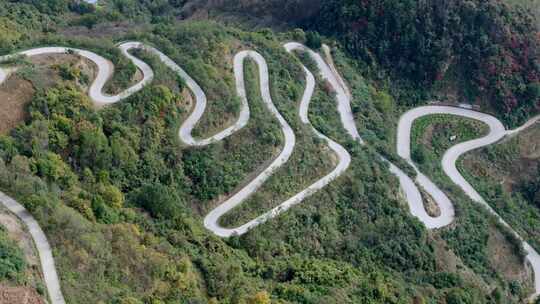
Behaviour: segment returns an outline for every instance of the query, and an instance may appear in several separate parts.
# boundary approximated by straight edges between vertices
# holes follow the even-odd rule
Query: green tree
[[[65,163],[59,155],[52,152],[48,152],[43,156],[34,161],[33,165],[38,175],[45,178],[50,181],[55,182],[67,189],[73,186],[77,180],[77,176],[73,172],[69,166]]]
[[[95,171],[97,171],[110,168],[112,154],[107,137],[103,133],[102,129],[89,128],[81,131],[80,133],[79,144],[76,151],[79,166],[83,168],[86,167],[91,168]]]
[[[322,40],[320,34],[317,32],[312,31],[308,31],[306,34],[306,45],[310,48],[317,50],[318,49],[322,46]]]
[[[116,186],[112,185],[101,185],[100,189],[99,191],[104,201],[110,206],[116,209],[120,209],[123,207],[124,201],[124,196],[123,194]]]
[[[0,225],[0,280],[19,280],[26,267],[26,263],[21,249],[17,245],[16,243],[9,239],[4,228]]]
[[[158,183],[146,185],[137,190],[134,196],[133,201],[148,211],[149,211],[152,216],[158,217],[171,218],[179,214],[184,206],[183,202],[179,196],[168,187]]]
[[[0,17],[0,51],[3,53],[7,53],[12,50],[14,45],[20,41],[22,35],[19,31],[17,24],[5,17]]]

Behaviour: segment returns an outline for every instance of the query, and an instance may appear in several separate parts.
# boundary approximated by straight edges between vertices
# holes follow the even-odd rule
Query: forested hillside
[[[393,87],[397,88],[400,102],[408,104],[417,104],[433,97],[439,83],[448,78],[458,83],[457,93],[460,101],[482,104],[491,108],[502,116],[510,124],[516,124],[540,109],[540,95],[539,40],[536,24],[532,14],[521,6],[512,7],[501,1],[425,1],[411,0],[403,1],[381,0],[377,1],[324,1],[320,12],[309,21],[308,26],[339,39],[350,54],[366,63],[365,68],[380,74],[378,65],[388,72]]]
[[[308,115],[316,128],[345,147],[353,157],[350,168],[330,185],[278,217],[241,236],[220,239],[202,225],[204,216],[225,198],[238,190],[278,154],[285,142],[277,121],[262,104],[257,68],[250,60],[244,67],[251,117],[246,127],[233,136],[205,147],[190,147],[178,140],[178,130],[194,104],[194,97],[183,80],[151,53],[140,50],[131,53],[150,65],[156,76],[150,84],[121,102],[96,109],[87,95],[97,67],[71,53],[38,58],[13,58],[1,67],[15,67],[9,81],[30,84],[29,98],[18,100],[25,113],[14,127],[0,135],[0,189],[20,201],[38,221],[50,240],[66,303],[156,304],[197,303],[265,304],[274,303],[444,303],[525,303],[533,288],[531,269],[523,263],[523,251],[513,235],[448,180],[437,165],[443,151],[450,146],[449,135],[459,134],[457,142],[483,135],[483,126],[441,118],[424,121],[415,131],[415,143],[426,145],[413,156],[456,202],[457,220],[449,226],[429,231],[410,211],[396,177],[390,173],[379,152],[414,176],[413,170],[395,154],[395,129],[401,112],[440,95],[442,84],[457,84],[456,102],[472,102],[514,125],[540,111],[538,35],[532,14],[496,1],[317,1],[287,0],[263,1],[101,0],[96,6],[77,0],[0,0],[0,55],[40,46],[62,45],[92,51],[113,62],[116,71],[105,87],[106,93],[118,93],[140,79],[140,72],[115,46],[121,41],[137,40],[160,49],[196,80],[208,97],[208,106],[193,134],[202,138],[233,124],[240,110],[232,64],[234,55],[241,50],[257,50],[268,62],[272,100],[296,135],[297,146],[290,159],[247,203],[222,219],[225,225],[237,225],[277,206],[280,201],[301,190],[331,169],[337,161],[332,153],[298,118],[298,108],[306,83],[301,63],[315,70],[315,64],[306,56],[295,57],[284,50],[283,42],[299,41],[318,51],[323,41],[331,45],[331,54],[350,91],[355,122],[369,146],[351,140],[340,123],[333,90],[319,77]],[[26,262],[16,244],[0,228],[0,283],[31,288],[46,298],[42,285],[29,282]],[[523,184],[523,196],[537,195],[538,181]],[[0,84],[0,92],[9,94],[19,87]],[[432,137],[421,135],[430,128]]]

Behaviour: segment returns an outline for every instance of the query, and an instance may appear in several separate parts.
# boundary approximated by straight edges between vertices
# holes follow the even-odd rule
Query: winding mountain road
[[[7,209],[18,217],[24,223],[33,239],[37,249],[47,290],[52,303],[55,304],[64,304],[65,302],[62,294],[51,248],[45,234],[38,223],[28,211],[19,203],[4,193],[0,191],[0,201]]]
[[[274,105],[270,94],[268,66],[264,58],[258,53],[254,51],[242,51],[236,54],[233,61],[233,66],[236,82],[236,90],[241,102],[241,109],[238,119],[233,125],[206,139],[195,139],[191,134],[193,130],[202,117],[206,107],[207,100],[203,90],[185,71],[166,55],[153,47],[137,45],[158,56],[162,62],[178,74],[184,81],[195,97],[194,109],[186,120],[181,126],[179,132],[179,138],[185,144],[191,146],[205,146],[223,139],[233,134],[247,125],[250,117],[249,106],[245,87],[244,74],[244,61],[249,58],[255,62],[259,69],[260,92],[263,101],[268,110],[276,119],[279,123],[284,137],[284,145],[278,156],[254,178],[231,196],[220,202],[218,206],[207,214],[204,219],[204,226],[218,236],[225,237],[242,234],[287,210],[322,188],[339,176],[347,169],[350,163],[350,156],[344,148],[319,132],[312,127],[314,135],[326,141],[329,147],[339,158],[337,166],[331,172],[269,211],[236,228],[224,228],[219,223],[219,219],[225,214],[238,206],[257,191],[274,172],[288,161],[294,149],[296,139],[293,130]],[[307,112],[315,84],[314,76],[305,69],[306,75],[306,89],[300,105],[300,116],[303,123],[311,125],[307,117]],[[336,86],[335,89],[341,89],[341,86]]]
[[[272,101],[269,87],[268,68],[265,60],[261,55],[253,51],[241,51],[234,57],[234,69],[237,92],[241,100],[241,111],[236,123],[210,138],[198,140],[192,137],[191,133],[206,109],[206,97],[202,89],[185,71],[166,55],[154,48],[138,42],[127,42],[119,45],[123,55],[130,59],[143,74],[142,80],[117,95],[107,95],[103,93],[103,88],[114,72],[114,68],[111,62],[101,56],[89,51],[65,47],[48,47],[32,49],[14,54],[0,57],[0,62],[22,55],[28,57],[47,54],[61,54],[72,53],[91,60],[97,67],[97,75],[90,86],[88,95],[97,107],[119,102],[140,90],[153,79],[154,75],[150,66],[127,52],[132,49],[144,49],[158,56],[161,61],[180,76],[194,95],[196,101],[193,111],[179,129],[179,139],[186,144],[193,146],[204,146],[223,139],[244,127],[249,120],[249,109],[245,87],[243,65],[245,59],[249,58],[255,61],[259,68],[260,88],[263,101],[270,112],[279,122],[285,139],[284,147],[277,158],[257,176],[238,192],[223,202],[205,217],[204,225],[217,235],[224,237],[246,233],[250,229],[280,214],[325,186],[347,169],[350,163],[350,156],[345,149],[313,128],[314,134],[328,143],[329,148],[338,155],[339,161],[334,170],[308,187],[271,210],[239,227],[230,229],[221,227],[217,222],[221,216],[240,204],[251,195],[280,167],[287,162],[294,149],[295,137],[293,130],[279,112]],[[40,256],[45,282],[53,304],[65,304],[54,262],[51,247],[36,221],[24,207],[8,196],[2,193],[0,200],[6,207],[20,217],[30,230]],[[307,81],[306,89],[300,105],[300,114],[303,123],[310,125],[307,115],[309,104],[315,85],[314,76],[305,69]],[[10,71],[0,68],[0,83],[7,79]]]
[[[274,105],[270,93],[268,67],[265,60],[259,53],[252,51],[240,51],[234,58],[233,65],[237,92],[241,102],[240,113],[235,123],[214,135],[204,139],[197,139],[192,136],[192,132],[206,110],[207,98],[201,87],[176,63],[157,49],[139,42],[128,42],[118,45],[123,55],[130,59],[143,74],[142,80],[119,94],[111,96],[103,93],[103,88],[114,72],[114,67],[110,61],[94,53],[80,49],[61,47],[49,47],[33,49],[10,55],[0,57],[0,62],[18,55],[33,56],[44,54],[54,54],[73,53],[88,59],[95,63],[98,69],[96,77],[90,86],[88,95],[97,106],[109,105],[120,101],[135,93],[151,82],[154,76],[151,67],[128,52],[132,49],[143,49],[157,56],[163,63],[174,71],[183,79],[195,98],[195,104],[190,114],[180,127],[178,135],[181,141],[189,146],[205,146],[224,139],[246,126],[250,117],[250,113],[245,86],[243,66],[246,59],[254,60],[259,70],[260,92],[266,108],[278,121],[284,136],[284,144],[278,156],[260,173],[239,190],[223,201],[204,218],[204,226],[217,235],[223,237],[243,234],[260,224],[282,213],[324,187],[347,170],[351,162],[351,156],[343,147],[314,128],[309,121],[308,114],[309,105],[316,85],[315,76],[304,66],[302,67],[306,76],[306,87],[299,106],[299,116],[303,124],[310,125],[313,134],[326,142],[328,146],[338,157],[338,163],[332,171],[278,206],[250,221],[236,228],[224,228],[219,225],[220,217],[235,208],[257,191],[277,169],[286,164],[294,149],[295,137],[293,130]],[[413,122],[421,116],[436,114],[449,114],[463,116],[483,121],[489,125],[490,131],[487,136],[456,145],[448,150],[443,157],[442,164],[444,172],[474,200],[480,203],[500,219],[503,224],[509,227],[458,172],[455,165],[458,158],[468,151],[495,143],[503,137],[520,131],[536,122],[540,116],[518,129],[507,131],[499,120],[489,115],[466,109],[441,106],[428,106],[409,110],[400,119],[398,129],[397,146],[398,154],[417,170],[418,174],[415,182],[399,168],[381,156],[382,160],[388,163],[390,171],[397,176],[412,214],[419,218],[429,229],[444,227],[452,222],[455,216],[454,208],[449,198],[439,188],[417,169],[410,156],[410,135]],[[327,62],[317,53],[298,43],[293,42],[284,44],[285,50],[290,53],[297,51],[304,52],[314,60],[321,78],[329,83],[336,95],[337,108],[342,125],[348,134],[360,144],[365,145],[357,129],[351,106],[351,94],[345,82],[330,59],[331,55],[326,46]],[[5,194],[0,193],[0,201],[27,225],[38,249],[47,288],[53,304],[64,304],[51,249],[45,235],[35,220],[23,206]],[[540,257],[532,247],[516,234],[523,244],[535,275],[535,297],[540,291]],[[441,210],[441,215],[433,218],[427,214],[417,183],[433,197]],[[0,68],[0,84],[9,76],[9,70]]]
[[[243,51],[234,56],[234,71],[236,82],[236,89],[241,102],[241,107],[238,119],[235,123],[222,131],[208,138],[198,140],[193,138],[191,134],[196,125],[201,119],[206,107],[207,102],[205,94],[198,84],[186,73],[178,66],[171,61],[167,60],[163,62],[177,72],[183,78],[195,97],[196,103],[193,111],[180,128],[179,135],[181,140],[188,145],[197,146],[204,146],[223,139],[231,135],[246,126],[250,117],[250,112],[245,89],[243,65],[246,58],[251,58],[257,63],[259,67],[261,94],[266,105],[275,108],[272,103],[269,92],[267,66],[265,60],[258,53],[251,51]],[[292,146],[294,146],[294,135],[292,131],[288,132],[283,131],[289,136],[285,138],[290,141],[292,133]],[[275,112],[271,110],[272,114],[277,117]],[[283,129],[282,119],[279,119]],[[286,129],[289,129],[288,124]],[[172,63],[175,65],[168,65]]]
[[[491,213],[521,241],[526,254],[526,258],[533,270],[534,276],[535,292],[532,297],[540,296],[540,256],[537,251],[533,248],[505,222],[459,172],[456,166],[456,162],[461,156],[470,151],[484,147],[495,143],[508,135],[515,134],[531,126],[539,120],[539,115],[533,118],[517,129],[511,130],[506,130],[503,124],[496,118],[491,115],[463,108],[444,106],[422,106],[411,110],[403,114],[399,120],[397,136],[397,150],[398,154],[413,166],[418,172],[417,182],[422,186],[430,193],[443,193],[440,189],[424,175],[419,172],[411,158],[411,132],[414,121],[422,117],[437,114],[446,114],[464,117],[480,121],[486,124],[489,128],[489,133],[485,136],[458,144],[448,149],[444,154],[442,160],[441,165],[446,175],[468,195],[472,200],[479,203]],[[452,222],[454,215],[453,205],[445,195],[442,201],[440,196],[433,196],[441,209],[441,216],[445,221]],[[424,214],[417,215],[421,221],[428,221],[432,218],[424,212]]]
[[[235,56],[234,63],[234,71],[237,83],[237,92],[243,104],[247,107],[248,102],[245,88],[243,63],[246,58],[250,58],[255,61],[259,68],[259,74],[260,88],[262,99],[269,112],[278,120],[283,134],[285,143],[283,148],[277,157],[258,175],[253,179],[244,187],[223,202],[216,208],[211,211],[204,219],[204,226],[219,236],[224,237],[243,234],[253,227],[266,220],[267,216],[263,215],[239,227],[230,229],[221,227],[218,222],[220,217],[240,204],[259,189],[266,180],[280,167],[287,162],[294,149],[296,139],[293,130],[287,122],[281,115],[273,103],[271,98],[268,75],[268,68],[265,60],[261,55],[253,51],[242,51]],[[196,107],[201,105],[198,101]],[[248,116],[249,118],[249,110],[247,110]]]
[[[335,92],[337,103],[337,107],[343,127],[352,138],[362,145],[366,145],[360,136],[356,126],[355,119],[351,109],[351,94],[343,79],[338,73],[332,62],[328,63],[323,59],[321,55],[315,52],[301,44],[294,42],[285,44],[285,48],[290,51],[294,50],[306,53],[316,64],[319,70],[320,77],[331,85]],[[448,218],[439,217],[435,218],[430,217],[425,210],[421,193],[411,178],[396,166],[381,156],[382,160],[389,164],[389,170],[399,179],[401,188],[409,205],[412,214],[420,218],[427,228],[439,228],[448,225],[453,219],[453,209],[449,199],[440,191],[433,191],[432,195],[438,198],[445,200],[446,204],[451,210],[452,217]],[[327,57],[331,56],[327,46],[323,45]]]
[[[237,93],[241,100],[242,108],[238,121],[231,127],[208,139],[198,141],[192,138],[190,134],[193,128],[202,116],[206,103],[206,99],[203,94],[197,93],[199,90],[198,86],[190,86],[197,100],[193,113],[184,124],[180,131],[180,138],[184,143],[194,145],[204,145],[224,138],[245,126],[249,119],[249,107],[245,87],[243,65],[245,58],[251,58],[258,65],[261,95],[264,103],[269,111],[279,122],[285,141],[284,146],[277,158],[267,167],[244,187],[222,202],[204,218],[204,226],[218,236],[225,237],[242,234],[287,210],[322,188],[346,171],[350,163],[351,158],[347,151],[341,146],[311,127],[316,136],[326,141],[329,147],[339,158],[338,164],[331,172],[269,211],[236,228],[226,228],[219,225],[219,220],[222,216],[236,207],[256,192],[273,173],[287,162],[294,149],[295,141],[295,136],[292,129],[273,104],[269,88],[268,69],[266,62],[261,55],[253,51],[241,51],[234,57],[234,70],[236,81]],[[305,68],[306,78],[306,88],[299,109],[299,114],[303,123],[311,126],[307,115],[309,105],[315,86],[314,76]]]
[[[126,42],[118,46],[124,56],[131,60],[143,74],[143,79],[131,87],[116,95],[107,95],[103,93],[103,89],[106,83],[114,73],[114,66],[110,61],[101,56],[89,51],[65,47],[47,47],[32,49],[13,54],[0,57],[0,62],[8,60],[16,56],[23,56],[30,57],[40,55],[63,54],[72,53],[92,61],[97,67],[97,74],[89,88],[88,94],[92,101],[98,106],[109,105],[120,101],[128,97],[134,93],[140,90],[146,85],[151,82],[154,76],[153,71],[150,66],[132,55],[128,51],[132,49],[141,48],[142,44],[138,42]],[[7,77],[7,73],[0,68],[0,84]]]
[[[534,274],[535,293],[530,297],[533,299],[540,295],[540,257],[537,252],[514,231],[483,199],[465,179],[459,173],[456,167],[456,162],[459,157],[469,151],[495,143],[507,135],[514,134],[525,129],[540,120],[540,116],[536,116],[519,128],[507,131],[499,120],[490,115],[462,108],[443,106],[427,106],[413,109],[402,115],[398,124],[397,147],[398,155],[406,160],[417,172],[416,182],[429,194],[434,198],[441,211],[440,215],[436,217],[430,216],[425,209],[422,196],[414,181],[394,164],[381,157],[384,161],[388,162],[390,171],[397,176],[410,208],[411,213],[424,223],[427,228],[432,229],[444,227],[452,223],[455,217],[455,212],[453,204],[445,193],[426,176],[419,171],[410,156],[410,142],[412,125],[415,120],[423,116],[435,114],[448,114],[462,116],[478,120],[487,124],[490,128],[489,134],[481,138],[465,142],[452,147],[443,155],[442,166],[444,171],[451,179],[457,185],[473,200],[480,203],[493,214],[523,242],[523,247],[527,254],[526,258],[532,267]],[[342,124],[352,138],[357,140],[361,144],[365,144],[359,136],[350,105],[350,94],[348,88],[331,61],[327,63],[319,54],[300,44],[292,42],[285,45],[288,50],[297,50],[307,53],[317,65],[321,78],[325,80],[334,88],[344,86],[340,89],[335,89]],[[325,53],[330,57],[328,47],[323,46]]]
[[[93,102],[98,106],[110,104],[120,101],[141,89],[153,79],[153,72],[150,66],[128,53],[128,50],[141,47],[140,43],[134,42],[131,42],[118,45],[124,55],[130,59],[142,72],[144,76],[142,80],[133,86],[125,90],[118,95],[112,96],[103,94],[102,91],[105,84],[112,75],[114,70],[112,63],[103,57],[92,52],[73,48],[59,47],[48,47],[32,49],[13,54],[0,57],[0,62],[8,60],[16,56],[24,56],[28,57],[46,54],[61,54],[72,53],[88,59],[96,64],[98,71],[96,76],[89,89],[89,95]],[[0,192],[0,202],[9,210],[19,217],[27,227],[33,239],[37,249],[41,264],[45,284],[52,304],[64,304],[65,302],[56,270],[51,247],[44,233],[38,223],[26,209],[19,203],[4,193]],[[0,68],[0,84],[8,78],[9,74],[9,70]]]

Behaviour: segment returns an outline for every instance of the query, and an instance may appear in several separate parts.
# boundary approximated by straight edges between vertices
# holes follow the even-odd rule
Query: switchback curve
[[[341,174],[348,168],[350,161],[350,156],[345,149],[313,128],[315,135],[322,139],[326,140],[329,146],[339,157],[339,163],[333,171],[294,196],[290,198],[278,206],[253,220],[237,228],[227,229],[219,226],[218,220],[222,215],[235,207],[257,190],[272,173],[286,162],[292,153],[295,142],[294,132],[273,104],[270,95],[268,72],[268,68],[264,59],[261,55],[253,51],[242,51],[235,56],[234,64],[237,92],[243,104],[238,121],[232,126],[207,139],[197,140],[191,136],[192,130],[203,114],[206,106],[206,96],[198,84],[180,67],[164,54],[152,47],[139,42],[127,42],[118,45],[124,56],[131,60],[143,74],[142,80],[117,95],[107,95],[102,92],[103,88],[114,72],[114,67],[108,60],[97,54],[84,50],[66,47],[47,47],[31,49],[14,54],[0,57],[0,62],[8,60],[16,56],[35,56],[45,54],[61,54],[72,53],[88,59],[94,63],[98,68],[96,77],[89,88],[89,96],[96,106],[102,106],[119,102],[140,90],[147,84],[151,82],[154,76],[152,69],[145,63],[129,53],[130,49],[144,49],[158,56],[163,63],[174,71],[184,80],[195,96],[196,104],[191,114],[181,127],[179,131],[179,137],[185,144],[193,146],[202,146],[207,145],[231,135],[246,125],[249,119],[249,109],[244,84],[243,63],[246,58],[252,58],[259,67],[260,85],[262,97],[269,111],[276,117],[280,124],[285,138],[285,144],[279,156],[260,174],[245,187],[208,214],[205,218],[204,223],[207,228],[219,236],[225,237],[244,233],[263,222],[283,212],[325,186]],[[45,235],[35,220],[23,206],[7,195],[1,194],[0,199],[5,206],[19,216],[30,229],[38,250],[42,264],[46,285],[53,304],[65,304],[61,290],[52,255],[52,251]],[[306,69],[307,84],[300,108],[300,114],[303,123],[310,124],[307,115],[307,111],[315,84],[314,77]],[[0,84],[8,77],[9,71],[0,68]]]
[[[207,139],[198,140],[192,137],[191,132],[202,116],[206,107],[206,96],[198,84],[180,67],[164,54],[152,47],[142,46],[148,51],[157,55],[163,63],[176,72],[186,83],[194,95],[196,100],[194,110],[180,128],[179,133],[180,140],[189,146],[204,146],[221,140],[233,134],[244,127],[249,120],[249,108],[245,86],[243,65],[246,58],[250,58],[257,64],[259,69],[260,91],[263,101],[270,112],[278,121],[284,134],[285,142],[284,146],[277,158],[267,167],[244,187],[222,202],[204,217],[204,226],[218,236],[225,237],[242,234],[287,210],[322,188],[339,176],[347,169],[350,163],[350,156],[345,149],[316,130],[312,128],[316,136],[326,141],[331,150],[338,156],[339,160],[333,171],[269,211],[236,228],[224,228],[219,223],[219,219],[225,214],[238,206],[260,188],[265,181],[280,167],[285,164],[294,150],[295,140],[294,132],[287,122],[281,115],[273,103],[270,92],[268,67],[265,60],[259,53],[252,51],[241,51],[235,55],[233,63],[237,93],[241,101],[241,109],[239,117],[235,124]],[[315,86],[314,77],[305,69],[307,81],[306,89],[300,107],[300,114],[303,123],[310,124],[307,115],[307,109]]]
[[[499,120],[490,115],[462,108],[438,106],[417,107],[402,115],[398,127],[398,135],[397,146],[398,154],[414,167],[418,174],[417,181],[435,200],[441,210],[441,215],[437,217],[430,216],[425,209],[422,196],[413,180],[399,168],[383,158],[384,161],[388,162],[390,171],[398,177],[401,187],[405,194],[411,213],[424,223],[427,228],[431,229],[444,227],[453,222],[455,215],[454,208],[450,200],[443,191],[438,188],[430,179],[419,171],[410,157],[410,135],[413,121],[421,116],[433,114],[450,114],[468,117],[485,122],[490,128],[490,132],[487,136],[456,145],[448,150],[443,157],[442,165],[445,172],[451,179],[455,183],[469,196],[475,201],[479,202],[500,220],[502,224],[509,228],[519,240],[523,241],[523,247],[527,254],[526,258],[533,268],[534,276],[535,291],[531,298],[536,298],[540,293],[540,255],[526,242],[492,209],[474,189],[459,173],[455,164],[458,158],[467,152],[496,142],[506,135],[511,135],[523,130],[540,120],[540,116],[536,116],[517,129],[507,131]],[[341,118],[342,124],[352,138],[358,140],[359,144],[364,144],[358,133],[350,107],[350,93],[344,82],[331,62],[327,63],[319,54],[298,43],[292,42],[285,45],[288,50],[298,50],[307,53],[315,62],[318,68],[320,76],[334,87],[338,102],[338,108]],[[327,54],[329,54],[328,47],[323,46]]]
[[[512,229],[481,196],[459,172],[456,166],[456,162],[461,156],[470,151],[484,147],[495,143],[508,135],[515,134],[529,127],[538,121],[540,117],[536,116],[517,129],[511,130],[506,130],[503,124],[496,118],[488,114],[475,111],[469,109],[447,106],[435,106],[424,106],[415,108],[403,114],[399,120],[397,136],[397,148],[398,154],[418,170],[411,158],[411,154],[410,150],[411,144],[410,140],[412,127],[414,121],[422,117],[437,114],[446,114],[464,117],[483,122],[489,127],[489,133],[483,137],[457,144],[448,149],[444,154],[441,163],[443,170],[448,177],[457,185],[474,201],[479,203],[484,207],[492,214],[520,240],[526,253],[526,258],[533,270],[534,274],[535,293],[531,296],[534,298],[540,295],[540,256],[537,251]],[[424,175],[418,171],[418,176],[422,176],[422,180],[416,179],[422,185],[429,182],[429,187],[434,187],[436,191],[443,193],[439,188]],[[436,199],[437,202],[443,211],[443,216],[449,218],[448,207],[448,202],[453,211],[453,206],[450,201],[442,203]],[[419,218],[423,221],[426,219],[421,217]]]
[[[356,140],[360,145],[366,145],[360,136],[356,125],[354,116],[351,109],[351,95],[348,88],[336,69],[331,63],[327,63],[319,54],[299,43],[293,42],[285,43],[285,48],[289,51],[294,50],[304,52],[315,62],[319,70],[319,74],[323,80],[327,81],[334,90],[336,95],[337,105],[337,109],[340,115],[342,125],[352,139]],[[425,213],[422,195],[412,179],[406,173],[383,157],[380,156],[382,160],[388,164],[390,172],[396,176],[399,180],[401,189],[403,192],[413,215],[421,215]],[[438,218],[429,218],[423,217],[428,220],[423,221],[427,228],[438,228],[449,224],[447,220],[442,221]],[[327,46],[323,46],[326,50],[329,57],[330,55]]]
[[[30,57],[45,54],[60,54],[73,53],[88,59],[97,65],[98,71],[96,76],[89,89],[89,95],[91,99],[97,106],[101,106],[117,102],[140,90],[153,79],[153,70],[145,63],[128,53],[128,50],[141,47],[140,43],[134,42],[128,42],[118,46],[124,55],[130,59],[143,72],[143,79],[133,86],[114,96],[102,94],[103,88],[108,79],[112,76],[114,68],[110,62],[101,56],[89,51],[72,48],[62,47],[47,47],[31,49],[13,54],[0,57],[0,62],[8,60],[16,56],[25,56]],[[36,246],[40,260],[45,283],[52,304],[65,304],[65,300],[61,291],[60,283],[54,261],[51,247],[44,233],[38,223],[24,207],[24,206],[0,191],[0,202],[9,210],[19,217],[28,228]],[[10,71],[0,68],[0,85],[7,79]]]

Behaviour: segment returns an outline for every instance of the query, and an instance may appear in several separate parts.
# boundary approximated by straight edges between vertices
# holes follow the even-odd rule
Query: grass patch
[[[515,254],[520,258],[524,258],[521,247],[516,240],[506,228],[498,224],[498,220],[478,203],[473,201],[458,187],[448,177],[443,171],[440,164],[443,153],[449,148],[459,143],[483,136],[488,132],[488,128],[484,123],[466,118],[443,114],[424,116],[416,120],[413,126],[411,138],[413,152],[412,157],[419,166],[420,171],[424,173],[448,195],[456,209],[456,218],[454,224],[438,232],[446,241],[452,251],[462,259],[466,266],[472,269],[488,282],[502,275],[493,265],[488,248],[488,241],[490,234],[490,229],[499,229],[511,245]],[[503,287],[504,292],[511,297],[526,296],[525,287],[516,282],[523,292],[514,294],[509,286]]]
[[[457,144],[484,136],[488,133],[489,129],[487,125],[482,122],[476,120],[453,115],[441,114],[436,114],[422,117],[414,121],[411,133],[411,141],[412,149],[411,156],[414,161],[420,164],[428,163],[433,164],[440,162],[445,151]]]

